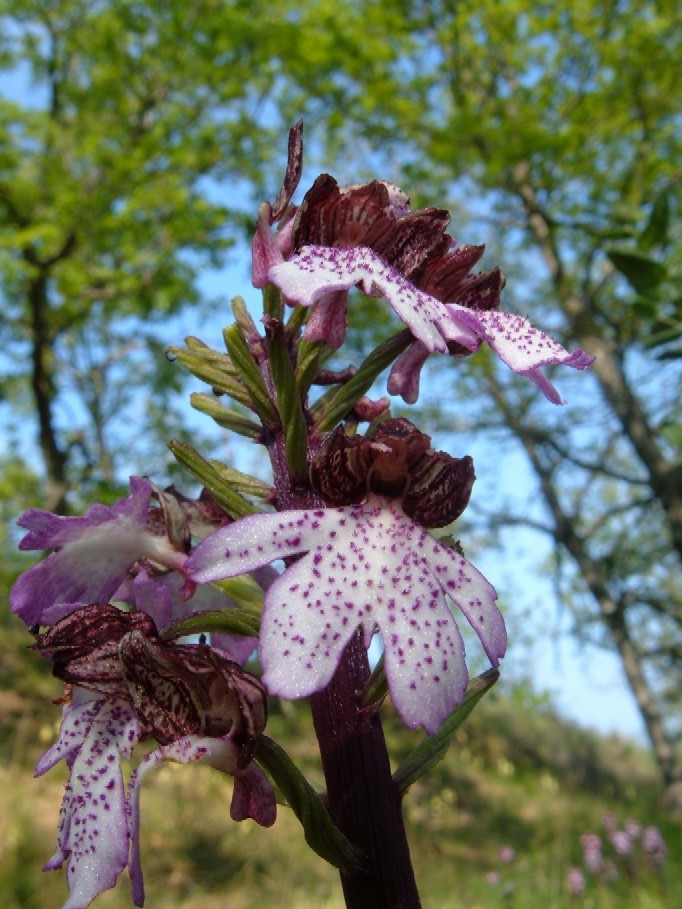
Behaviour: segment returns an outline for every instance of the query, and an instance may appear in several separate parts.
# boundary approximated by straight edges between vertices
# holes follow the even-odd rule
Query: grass
[[[416,873],[425,909],[674,909],[682,904],[681,828],[666,819],[659,806],[659,792],[649,754],[617,738],[603,739],[560,720],[547,709],[520,707],[496,694],[487,697],[458,733],[447,758],[413,786],[404,803]],[[279,904],[296,909],[344,909],[336,871],[307,849],[297,820],[283,807],[274,828],[265,831],[251,822],[236,824],[229,819],[231,781],[207,767],[164,765],[150,776],[143,793],[143,860],[149,909],[266,909]],[[45,674],[38,660],[25,650],[25,633],[12,625],[4,629],[0,660],[0,887],[3,909],[59,909],[67,894],[62,872],[40,873],[41,866],[51,856],[66,770],[62,765],[37,781],[31,777],[36,757],[54,740],[59,712],[49,701],[60,693],[58,683]],[[620,823],[631,817],[660,827],[668,845],[668,856],[663,876],[639,865],[625,870],[609,885],[590,879],[583,895],[570,898],[563,885],[568,866],[581,863],[579,836],[587,830],[602,832],[602,816],[611,811]],[[267,733],[284,744],[316,786],[323,787],[306,705],[289,705],[272,711]],[[404,729],[387,710],[386,727],[390,750],[398,762],[416,743],[418,735]],[[114,890],[106,892],[93,904],[99,909],[122,909],[131,905],[125,873]],[[509,845],[515,850],[513,862],[500,863],[500,849]]]

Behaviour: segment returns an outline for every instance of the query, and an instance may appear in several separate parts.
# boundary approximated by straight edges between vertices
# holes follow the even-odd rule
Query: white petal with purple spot
[[[331,292],[346,290],[360,283],[365,293],[386,298],[396,313],[416,338],[431,351],[438,350],[445,353],[447,347],[437,327],[438,320],[445,314],[443,304],[427,294],[420,291],[398,271],[387,264],[383,258],[367,247],[335,247],[307,246],[289,260],[270,269],[270,280],[280,288],[287,298],[308,307]]]
[[[462,698],[468,680],[461,637],[445,597],[454,600],[477,632],[491,661],[496,665],[506,646],[505,624],[496,606],[494,589],[472,565],[432,537],[425,529],[404,514],[396,503],[372,496],[362,505],[315,511],[294,511],[250,516],[216,532],[202,543],[188,565],[194,581],[211,581],[249,571],[268,562],[308,552],[290,566],[266,592],[261,628],[260,649],[265,683],[271,692],[291,699],[307,695],[326,687],[354,630],[362,626],[367,647],[376,628],[382,633],[386,656],[386,671],[393,702],[407,724],[435,732]]]

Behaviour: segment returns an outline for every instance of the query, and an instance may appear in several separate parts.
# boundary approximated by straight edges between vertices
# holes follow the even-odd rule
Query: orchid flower
[[[281,289],[286,298],[304,306],[312,306],[318,300],[360,284],[366,293],[384,297],[412,333],[416,342],[394,365],[389,381],[389,391],[403,396],[409,404],[417,398],[419,369],[431,352],[447,352],[448,343],[454,343],[472,353],[485,341],[512,370],[531,379],[552,403],[563,402],[550,380],[540,371],[542,366],[563,364],[578,369],[587,369],[595,358],[580,349],[569,352],[521,316],[484,308],[471,308],[455,301],[445,303],[420,289],[371,249],[363,247],[340,248],[308,246],[288,260],[269,268],[270,280]],[[331,321],[327,312],[325,325]]]
[[[70,895],[62,909],[83,909],[101,892],[114,886],[119,875],[128,862],[129,834],[124,785],[119,763],[121,757],[129,759],[135,746],[142,736],[142,728],[131,705],[121,700],[88,699],[81,703],[70,704],[65,708],[58,741],[44,754],[37,764],[35,774],[40,776],[64,758],[70,768],[70,775],[61,808],[58,830],[57,849],[43,870],[57,870],[67,861],[67,879]]]
[[[148,769],[160,761],[170,760],[187,763],[199,760],[235,777],[231,815],[235,821],[250,817],[269,827],[275,820],[275,796],[260,770],[252,762],[256,739],[266,724],[266,703],[263,685],[217,649],[204,645],[181,645],[161,640],[150,617],[141,612],[124,612],[110,605],[93,605],[75,610],[39,636],[34,648],[52,659],[54,674],[72,685],[72,696],[64,711],[59,739],[39,761],[35,774],[40,775],[64,758],[71,770],[60,814],[57,850],[45,867],[51,871],[67,861],[67,880],[71,894],[65,909],[83,909],[98,893],[113,886],[124,866],[129,865],[134,903],[142,905],[144,893],[139,852],[139,786]],[[127,802],[119,759],[130,759],[136,743],[152,736],[162,747],[146,756],[131,781]]]
[[[149,529],[147,523],[152,486],[145,478],[130,477],[131,496],[109,507],[99,504],[91,505],[84,516],[58,516],[40,509],[32,509],[25,512],[17,523],[29,531],[20,543],[21,550],[54,550],[52,554],[22,574],[13,587],[10,596],[12,608],[27,624],[49,624],[60,615],[52,615],[47,611],[58,604],[106,602],[114,595],[134,563],[144,558],[173,570],[181,568],[187,556],[165,534],[161,535]]]
[[[164,760],[182,763],[203,762],[235,778],[230,814],[233,820],[253,819],[263,826],[271,826],[275,821],[276,805],[273,791],[260,769],[250,761],[244,765],[243,751],[228,735],[216,738],[192,735],[183,737],[146,755],[130,780],[127,797],[120,767],[121,758],[128,760],[145,732],[132,706],[124,700],[106,699],[75,689],[75,701],[65,708],[58,741],[41,757],[36,768],[36,776],[41,776],[64,758],[71,769],[60,813],[57,849],[43,870],[57,870],[66,862],[69,897],[62,909],[84,909],[100,893],[114,886],[120,873],[128,866],[134,905],[144,904],[144,889],[140,855],[140,786],[148,770]]]
[[[203,496],[197,500],[186,499],[173,489],[161,492],[143,477],[130,477],[131,496],[109,506],[93,504],[83,516],[59,516],[35,508],[24,513],[18,523],[29,530],[19,546],[23,549],[54,549],[53,553],[19,577],[10,594],[12,608],[28,624],[50,626],[88,603],[106,603],[112,599],[133,605],[153,618],[158,630],[163,632],[174,622],[203,611],[223,609],[235,605],[222,594],[209,588],[197,590],[188,582],[182,570],[187,557],[192,533],[206,534],[226,521],[225,514]],[[254,650],[258,641],[252,637],[220,635],[220,645],[242,664]],[[152,494],[159,500],[160,508],[150,508]]]
[[[462,698],[468,681],[462,637],[446,600],[451,598],[477,633],[491,662],[496,665],[506,650],[506,632],[493,587],[467,560],[437,540],[404,513],[398,503],[373,495],[360,505],[329,509],[304,510],[249,516],[214,533],[199,546],[186,565],[192,579],[202,583],[240,574],[272,561],[308,553],[286,569],[266,594],[261,628],[260,651],[264,671],[263,680],[270,692],[288,698],[302,697],[326,687],[345,648],[358,626],[362,626],[367,647],[377,627],[381,631],[385,649],[386,673],[393,702],[408,727],[422,726],[433,734]]]

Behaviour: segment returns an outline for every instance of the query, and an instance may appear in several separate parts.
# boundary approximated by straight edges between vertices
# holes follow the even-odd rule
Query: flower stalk
[[[344,653],[337,670],[329,685],[311,698],[312,715],[326,781],[330,816],[361,853],[363,866],[360,870],[345,870],[340,873],[347,909],[418,909],[421,905],[411,860],[399,794],[392,778],[387,748],[379,711],[360,707],[360,697],[370,675],[366,652],[360,634],[356,633]]]

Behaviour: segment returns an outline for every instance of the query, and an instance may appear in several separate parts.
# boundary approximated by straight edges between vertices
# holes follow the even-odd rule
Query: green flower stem
[[[281,322],[272,319],[267,328],[268,341],[267,346],[271,375],[275,388],[278,406],[285,439],[285,453],[288,470],[295,484],[299,486],[306,482],[308,470],[307,463],[307,448],[308,434],[300,396],[295,379],[294,370],[284,328]]]

